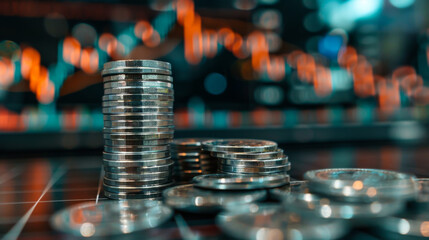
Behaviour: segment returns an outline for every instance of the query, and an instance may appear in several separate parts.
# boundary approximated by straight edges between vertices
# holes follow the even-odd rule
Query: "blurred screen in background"
[[[270,128],[292,129],[298,126],[344,126],[348,125],[377,126],[384,123],[406,123],[406,128],[388,136],[409,139],[419,139],[428,117],[429,89],[426,85],[429,80],[429,2],[424,0],[312,0],[292,1],[270,0],[222,0],[214,1],[170,0],[136,1],[102,0],[59,1],[1,0],[0,5],[0,114],[0,140],[3,146],[9,146],[11,136],[49,135],[55,133],[102,132],[103,120],[101,110],[102,82],[100,71],[105,62],[120,59],[159,59],[172,63],[175,92],[175,121],[177,130],[262,129]],[[305,136],[298,135],[296,140],[305,141]],[[375,132],[363,132],[364,136],[371,136]],[[90,140],[87,145],[99,146]],[[67,140],[68,148],[75,146]]]

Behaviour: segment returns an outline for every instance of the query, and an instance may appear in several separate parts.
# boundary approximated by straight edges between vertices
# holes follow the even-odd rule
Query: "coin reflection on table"
[[[119,201],[105,201],[97,203],[93,202],[82,203],[60,211],[55,214],[51,219],[51,224],[56,230],[77,236],[89,237],[114,235],[131,233],[133,232],[156,227],[162,224],[172,217],[173,211],[168,207],[164,205],[160,201],[148,200],[121,200]]]

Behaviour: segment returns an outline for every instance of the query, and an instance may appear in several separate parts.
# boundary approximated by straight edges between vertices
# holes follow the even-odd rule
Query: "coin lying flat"
[[[215,157],[226,159],[240,159],[238,160],[247,159],[251,160],[266,159],[272,159],[279,158],[283,157],[283,150],[281,149],[276,149],[278,150],[272,152],[254,153],[244,153],[224,152],[212,152],[211,155]]]
[[[147,132],[141,133],[105,133],[103,134],[104,138],[104,139],[117,140],[141,140],[139,141],[146,140],[156,140],[169,139],[173,139],[174,130],[170,132],[156,133],[150,133],[152,132],[146,133]]]
[[[122,193],[115,193],[104,190],[103,192],[106,197],[111,199],[118,200],[130,199],[131,200],[137,199],[146,200],[161,200],[162,198],[162,192],[155,193],[151,194],[147,194],[129,193],[124,192]]]
[[[272,198],[279,201],[282,201],[289,197],[291,193],[308,193],[309,191],[307,185],[307,181],[299,181],[293,180],[295,181],[290,181],[289,184],[283,186],[270,189],[269,193],[271,197]]]
[[[126,174],[144,174],[158,172],[166,172],[170,173],[173,166],[174,162],[171,161],[171,162],[167,164],[154,166],[148,167],[114,167],[104,166],[105,174],[112,174],[117,173],[119,177],[121,173]]]
[[[216,219],[217,225],[228,235],[238,239],[311,239],[315,240],[336,239],[345,235],[348,231],[348,227],[344,221],[317,218],[310,216],[306,216],[298,213],[285,211],[278,205],[270,205],[258,204],[248,208],[248,210],[230,211],[224,213]]]
[[[139,101],[103,101],[102,103],[102,107],[169,107],[173,107],[173,101],[169,101],[151,100],[141,100]]]
[[[262,200],[266,197],[266,192],[261,190],[257,191],[246,191],[234,192],[230,191],[226,192],[213,191],[194,188],[192,184],[182,185],[170,188],[164,191],[163,194],[166,204],[176,209],[184,211],[201,213],[214,212],[220,211],[229,204],[240,203],[242,204]]]
[[[157,159],[170,157],[170,152],[168,151],[152,151],[154,152],[144,151],[146,152],[136,153],[131,153],[127,152],[121,153],[115,153],[103,152],[103,159],[108,160],[115,160],[119,161],[124,160],[153,160]]]
[[[104,107],[102,110],[103,113],[106,114],[125,113],[123,114],[130,113],[154,113],[159,114],[166,113],[170,113],[174,110],[170,107],[122,107],[117,106],[115,107]]]
[[[105,145],[104,147],[104,151],[106,152],[115,153],[130,152],[137,153],[135,152],[152,151],[169,151],[169,145],[165,145],[147,146],[130,146],[120,147],[122,146],[116,147],[110,147],[109,145]]]
[[[151,195],[152,194],[156,194],[171,186],[172,186],[173,183],[162,184],[146,186],[145,185],[141,186],[132,186],[134,187],[128,186],[119,186],[121,187],[115,186],[107,185],[103,182],[103,189],[109,192],[116,193],[120,193],[124,192],[129,193],[135,193]]]
[[[344,168],[337,169],[324,169],[309,171],[304,174],[304,178],[309,181],[308,186],[311,192],[318,193],[341,199],[345,201],[372,201],[378,199],[405,199],[416,198],[418,185],[417,187],[416,179],[414,176],[393,171],[374,169]]]
[[[139,172],[129,172],[125,173],[105,172],[105,178],[107,178],[113,180],[135,180],[142,181],[157,180],[166,179],[171,180],[170,178],[172,174],[173,173],[169,170],[160,171],[162,170],[155,171],[152,171],[146,169]]]
[[[153,74],[166,75],[170,75],[172,74],[171,70],[159,69],[150,68],[146,67],[117,67],[119,68],[107,69],[103,69],[101,73],[103,77],[106,76],[110,75],[123,74]]]
[[[110,82],[125,81],[129,82],[130,81],[160,81],[173,83],[173,79],[171,76],[154,74],[117,74],[115,75],[104,76],[103,79],[104,82]]]
[[[103,67],[104,69],[108,69],[126,67],[132,68],[139,67],[153,68],[158,69],[162,69],[171,70],[171,64],[167,62],[155,60],[145,60],[134,59],[130,60],[121,60],[111,61],[104,64]]]
[[[116,180],[105,177],[102,182],[106,184],[106,185],[120,187],[122,186],[127,187],[133,187],[152,186],[156,186],[169,183],[170,183],[172,179],[166,178],[155,179],[142,181],[140,180],[124,179]]]
[[[371,219],[384,217],[392,215],[402,211],[405,209],[405,201],[391,200],[376,201],[367,203],[358,203],[334,201],[328,198],[309,193],[292,193],[287,197],[283,201],[285,208],[305,214],[314,214],[322,218],[331,219]]]
[[[103,165],[109,167],[154,167],[156,166],[169,164],[173,161],[169,158],[161,158],[163,159],[147,160],[123,160],[119,161],[115,160],[109,160],[103,159]]]
[[[104,89],[112,88],[129,87],[158,87],[169,88],[173,88],[173,84],[171,83],[166,82],[162,81],[146,81],[142,80],[144,81],[120,81],[110,82],[104,83]]]
[[[128,87],[122,87],[124,88],[104,89],[104,94],[108,95],[115,94],[161,94],[172,95],[174,94],[174,90],[169,88],[165,88],[145,87],[132,87],[126,88]]]
[[[153,121],[168,120],[172,121],[174,119],[174,115],[172,114],[168,114],[162,113],[164,114],[129,114],[109,115],[104,115],[103,119],[105,120],[103,121]]]
[[[202,143],[203,150],[214,152],[243,152],[247,153],[254,152],[269,152],[277,150],[277,143],[271,141],[252,139],[221,139],[219,140],[209,140]]]
[[[273,159],[260,160],[256,159],[250,160],[246,160],[240,159],[242,160],[234,159],[227,159],[219,158],[219,163],[225,165],[237,166],[242,167],[268,167],[283,166],[287,164],[288,162],[288,158],[286,155],[285,157]]]
[[[105,95],[101,98],[103,102],[108,101],[134,101],[132,102],[139,101],[150,101],[148,100],[157,101],[173,101],[175,96],[163,94],[116,94],[114,95]]]
[[[217,190],[239,190],[262,189],[278,187],[289,183],[290,179],[289,175],[283,174],[272,174],[268,176],[248,176],[244,175],[224,174],[208,174],[206,175],[196,176],[193,180],[195,187]]]
[[[115,201],[89,202],[78,204],[55,213],[52,217],[50,222],[54,229],[70,234],[81,237],[88,237],[105,236],[121,234],[125,234],[133,232],[156,227],[162,224],[172,217],[173,211],[168,207],[164,205],[160,201],[142,200],[128,200],[126,201]]]
[[[161,145],[170,144],[168,143],[172,140],[170,139],[158,139],[146,140],[142,139],[138,140],[128,139],[119,139],[113,140],[109,139],[105,139],[104,142],[105,145],[112,146],[124,147],[133,146],[131,147],[138,146],[146,146],[144,145],[151,146]]]
[[[104,127],[111,128],[130,128],[151,127],[157,127],[174,126],[174,121],[172,120],[148,120],[144,121],[134,120],[117,120],[115,121],[104,121]]]
[[[222,172],[234,173],[247,174],[254,174],[252,173],[264,174],[277,173],[284,172],[284,173],[290,170],[290,163],[285,164],[287,165],[272,167],[239,167],[227,165],[220,165],[218,169]]]

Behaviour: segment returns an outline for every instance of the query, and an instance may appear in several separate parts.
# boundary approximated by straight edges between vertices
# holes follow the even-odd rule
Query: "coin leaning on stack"
[[[206,153],[202,149],[200,143],[209,139],[187,138],[183,139],[175,139],[171,144],[171,156],[174,162],[174,170],[173,174],[176,180],[183,183],[191,181],[193,177],[203,174],[217,173],[217,160]]]
[[[170,157],[170,143],[173,138],[174,130],[173,107],[174,96],[172,72],[170,63],[151,60],[120,60],[106,63],[102,72],[104,87],[104,95],[102,101],[104,120],[104,141],[103,164],[105,172],[103,183],[104,192],[106,196],[113,199],[152,198],[158,198],[162,196],[162,191],[173,184],[172,177],[173,162]]]

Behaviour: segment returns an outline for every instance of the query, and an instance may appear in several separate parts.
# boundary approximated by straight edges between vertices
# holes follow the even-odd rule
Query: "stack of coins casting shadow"
[[[203,142],[202,146],[204,150],[210,152],[211,156],[216,157],[219,165],[218,168],[220,173],[237,174],[268,175],[277,174],[286,174],[290,169],[291,165],[282,149],[278,148],[277,143],[271,141],[248,139],[225,139],[221,140],[211,140]]]
[[[103,184],[104,192],[107,197],[115,199],[147,198],[157,198],[161,196],[162,190],[172,185],[172,176],[173,162],[170,157],[170,149],[169,145],[174,135],[173,108],[174,94],[170,63],[150,60],[121,60],[106,63],[102,72],[104,87],[104,95],[102,100],[104,119],[104,138],[105,144],[103,156],[103,162],[105,173]]]
[[[185,183],[191,181],[193,177],[203,174],[217,173],[217,160],[209,155],[208,153],[202,151],[201,142],[209,139],[187,138],[185,139],[175,139],[171,144],[171,156],[174,162],[174,169],[173,174],[177,182]]]

